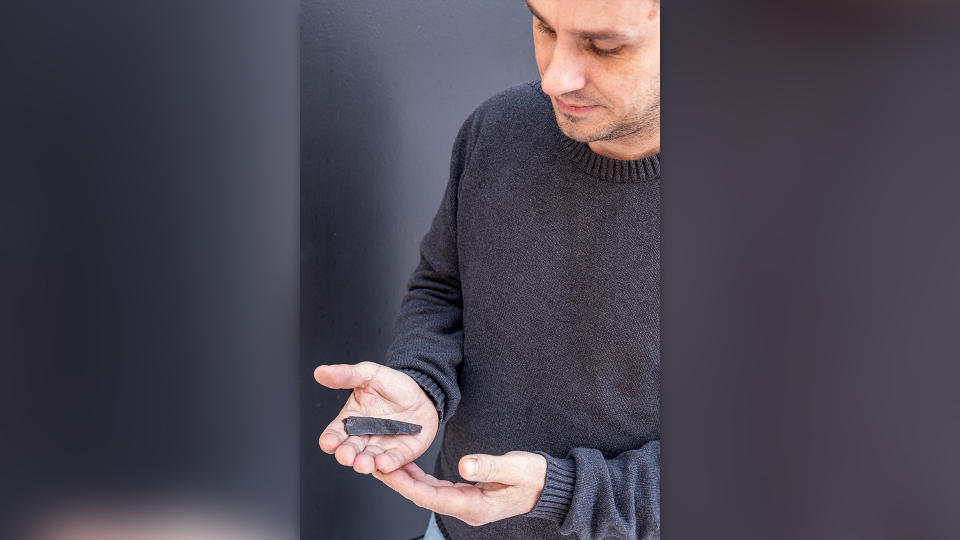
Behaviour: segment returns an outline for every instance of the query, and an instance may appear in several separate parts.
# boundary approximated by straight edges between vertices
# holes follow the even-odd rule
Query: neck
[[[660,133],[658,128],[655,132],[627,138],[596,141],[587,144],[593,152],[605,157],[621,160],[634,160],[648,157],[660,153]]]

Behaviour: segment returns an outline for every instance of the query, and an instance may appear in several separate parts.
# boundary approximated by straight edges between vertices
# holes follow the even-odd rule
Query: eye
[[[608,56],[613,55],[619,52],[623,49],[622,45],[614,48],[608,49],[597,47],[592,41],[589,46],[592,52],[600,56]]]
[[[537,30],[541,33],[551,36],[555,35],[555,31],[545,25],[542,21],[538,21],[535,26]]]

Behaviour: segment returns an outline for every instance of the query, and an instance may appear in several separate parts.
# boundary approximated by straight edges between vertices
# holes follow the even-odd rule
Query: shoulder
[[[462,125],[455,142],[451,163],[451,177],[473,187],[504,181],[508,179],[526,177],[531,167],[538,170],[548,160],[554,159],[559,149],[559,130],[549,97],[541,91],[539,80],[510,87],[487,99],[474,110]]]
[[[542,92],[539,81],[531,81],[508,88],[489,98],[476,108],[474,115],[488,120],[534,116],[542,116],[545,112],[549,113],[552,108],[548,96]]]
[[[552,106],[548,96],[542,92],[539,81],[532,81],[510,87],[489,98],[477,107],[467,120],[473,135],[478,138],[494,137],[501,138],[508,138],[528,136],[532,133],[550,128],[551,124],[555,124]]]

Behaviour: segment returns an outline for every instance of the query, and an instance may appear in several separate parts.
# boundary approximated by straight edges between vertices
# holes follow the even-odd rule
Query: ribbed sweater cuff
[[[550,520],[560,523],[564,521],[567,515],[572,501],[576,477],[576,465],[573,459],[558,459],[538,450],[536,453],[542,455],[547,461],[547,469],[544,489],[536,505],[526,516]]]
[[[438,384],[429,376],[420,371],[407,368],[402,368],[398,370],[412,377],[421,387],[433,402],[438,412],[440,426],[445,420],[444,414],[445,394]]]

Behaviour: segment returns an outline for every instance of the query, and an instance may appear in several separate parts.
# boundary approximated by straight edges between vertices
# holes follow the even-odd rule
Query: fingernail
[[[467,475],[472,476],[477,475],[478,466],[478,462],[476,458],[467,458],[464,464],[464,468]]]

